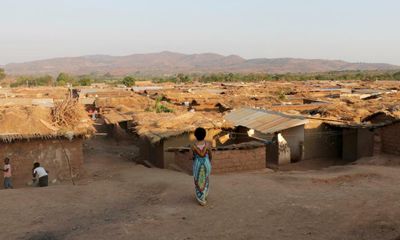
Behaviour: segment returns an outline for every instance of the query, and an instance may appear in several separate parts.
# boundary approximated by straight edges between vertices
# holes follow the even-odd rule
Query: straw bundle
[[[73,126],[77,123],[81,121],[80,120],[82,116],[82,110],[77,100],[70,97],[69,97],[63,101],[56,103],[53,109],[52,110],[52,121],[55,125],[59,127],[64,127]]]

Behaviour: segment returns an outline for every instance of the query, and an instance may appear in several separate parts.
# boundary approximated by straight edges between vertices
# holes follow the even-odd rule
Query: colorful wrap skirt
[[[209,189],[209,178],[211,171],[211,164],[209,160],[208,154],[202,157],[194,153],[193,172],[195,187],[195,192],[196,198],[199,204],[204,205],[207,203],[207,197]]]

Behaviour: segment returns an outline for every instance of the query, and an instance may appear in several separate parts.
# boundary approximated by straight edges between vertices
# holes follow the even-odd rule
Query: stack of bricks
[[[237,149],[223,150],[213,151],[212,168],[212,173],[221,173],[236,172],[254,170],[262,169],[266,168],[266,149],[264,145],[260,147],[253,148],[247,149]],[[190,159],[191,152],[175,152],[175,163],[180,167],[186,171],[190,173],[192,172],[192,162]]]
[[[400,122],[383,127],[381,131],[382,151],[385,153],[391,154],[400,155]]]

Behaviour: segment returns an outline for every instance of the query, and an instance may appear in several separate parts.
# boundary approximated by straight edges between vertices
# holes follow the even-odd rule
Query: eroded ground
[[[236,173],[212,176],[209,205],[205,207],[198,206],[193,197],[193,182],[191,176],[170,170],[152,169],[136,164],[130,160],[137,148],[100,140],[88,142],[86,148],[86,162],[87,176],[75,186],[67,183],[46,188],[28,188],[0,191],[1,206],[0,221],[0,239],[176,239],[355,239],[376,239],[389,240],[400,239],[400,170],[398,157],[382,156],[391,163],[383,167],[379,159],[365,160],[361,164],[331,167],[318,170],[273,172],[269,170],[243,173]]]

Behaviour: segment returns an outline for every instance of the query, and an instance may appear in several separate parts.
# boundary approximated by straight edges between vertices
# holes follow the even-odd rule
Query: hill
[[[165,51],[165,52],[145,54],[136,54],[124,56],[95,55],[76,57],[69,57],[48,59],[21,63],[13,63],[3,66],[8,74],[18,75],[27,74],[50,74],[55,75],[61,72],[67,72],[71,74],[84,74],[95,73],[102,74],[109,73],[113,75],[141,74],[146,75],[159,75],[181,73],[197,73],[230,72],[246,73],[253,72],[284,73],[340,71],[347,70],[387,70],[400,69],[400,66],[381,63],[353,63],[337,60],[308,59],[288,58],[271,58],[245,59],[236,55],[224,56],[212,53],[194,54],[184,54]]]

